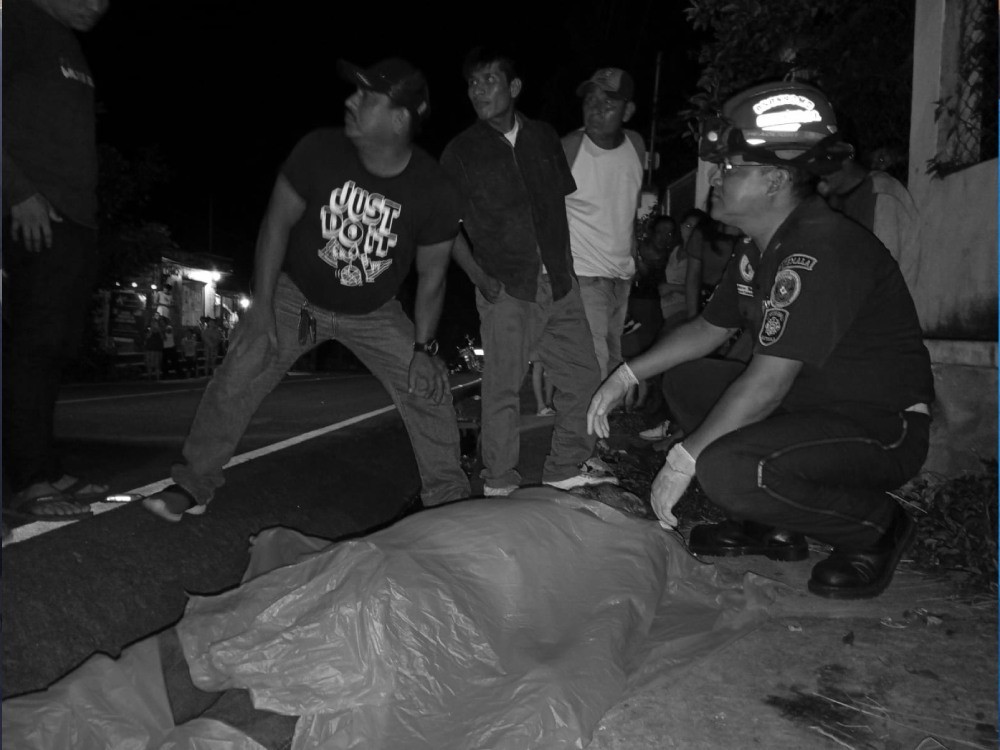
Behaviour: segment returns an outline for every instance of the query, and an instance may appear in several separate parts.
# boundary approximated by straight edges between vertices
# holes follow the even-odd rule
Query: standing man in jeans
[[[5,509],[28,519],[65,518],[92,514],[86,503],[102,498],[109,487],[66,473],[57,456],[52,425],[63,367],[76,357],[89,317],[87,313],[98,268],[98,162],[95,113],[95,85],[76,33],[92,30],[108,8],[108,0],[22,0],[8,4],[3,16],[2,103],[3,116],[4,306],[3,353],[3,467],[12,492],[4,498]]]
[[[579,280],[581,297],[591,331],[602,380],[621,362],[621,339],[628,309],[629,294],[636,267],[636,255],[634,225],[641,195],[645,149],[640,134],[622,127],[635,113],[633,78],[620,68],[602,68],[577,88],[577,95],[582,97],[584,126],[562,138],[563,146],[577,189],[565,198],[574,270]]]
[[[173,485],[143,500],[144,508],[169,521],[179,521],[184,514],[201,514],[224,481],[223,470],[256,409],[299,357],[327,338],[344,343],[380,381],[395,402],[408,432],[422,481],[421,500],[428,506],[470,496],[469,482],[460,464],[459,435],[445,364],[436,356],[435,332],[441,311],[451,247],[459,226],[459,198],[435,161],[411,141],[416,130],[429,113],[428,89],[422,73],[402,59],[387,59],[365,70],[340,60],[337,71],[358,89],[346,101],[345,128],[316,130],[301,140],[280,170],[258,237],[255,259],[254,300],[237,329],[225,359],[205,391],[183,450],[184,462],[173,466]],[[414,323],[407,317],[395,296],[414,262],[418,273]]]
[[[799,82],[779,82],[754,86],[728,100],[720,116],[702,123],[701,157],[713,163],[711,217],[742,229],[752,242],[741,243],[712,299],[698,317],[678,327],[642,355],[620,366],[594,396],[587,419],[597,434],[607,434],[607,413],[635,380],[664,372],[664,394],[686,437],[670,450],[651,490],[653,509],[667,528],[678,525],[673,509],[695,475],[709,498],[729,515],[724,523],[695,526],[688,545],[694,554],[712,556],[762,555],[777,560],[801,560],[810,556],[806,535],[832,546],[832,553],[813,567],[808,589],[821,597],[851,599],[877,596],[889,585],[897,564],[915,536],[915,523],[890,493],[919,472],[928,450],[933,378],[915,307],[896,261],[872,233],[828,207],[816,191],[818,177],[835,171],[851,149],[839,137],[833,110],[821,91]],[[750,362],[704,358],[743,326],[755,337]]]
[[[484,495],[505,497],[520,485],[519,454],[520,389],[530,360],[540,361],[555,387],[554,404],[556,415],[550,450],[543,469],[543,482],[562,489],[616,480],[593,454],[596,439],[587,433],[586,412],[589,396],[600,382],[600,375],[572,264],[564,198],[576,189],[556,132],[548,125],[525,117],[514,106],[523,86],[511,59],[498,51],[476,48],[465,59],[463,74],[478,121],[450,142],[440,161],[459,189],[464,200],[463,224],[473,247],[460,234],[452,253],[475,285],[485,359],[482,388],[482,440]]]

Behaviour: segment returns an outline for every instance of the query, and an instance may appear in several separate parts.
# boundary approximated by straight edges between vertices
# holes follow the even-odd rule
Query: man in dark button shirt
[[[409,434],[422,484],[421,499],[428,506],[470,496],[468,479],[460,465],[459,436],[445,365],[436,355],[434,336],[442,307],[451,246],[459,227],[459,198],[437,163],[411,140],[430,109],[424,74],[402,59],[383,60],[366,70],[339,60],[340,77],[358,88],[346,101],[344,129],[317,129],[301,139],[280,170],[257,238],[253,303],[241,320],[223,362],[206,389],[183,448],[184,461],[172,467],[173,485],[143,500],[145,509],[171,522],[203,513],[224,481],[223,471],[256,409],[298,358],[329,338],[339,340],[361,360],[389,392]],[[412,323],[395,296],[413,265],[419,277]]]
[[[450,141],[440,160],[464,199],[463,223],[473,248],[459,235],[452,253],[475,285],[485,359],[482,388],[482,442],[484,495],[505,497],[519,486],[519,391],[530,359],[540,361],[555,387],[554,405],[556,415],[550,451],[543,469],[543,482],[562,489],[616,480],[593,454],[596,439],[586,430],[586,412],[589,396],[600,382],[598,366],[572,263],[564,197],[576,189],[558,136],[549,125],[529,119],[515,109],[522,85],[510,58],[496,51],[477,48],[468,55],[462,70],[479,121]]]
[[[875,237],[853,221],[831,210],[815,192],[818,177],[836,169],[851,150],[838,136],[833,111],[821,91],[797,82],[780,82],[753,87],[727,101],[721,117],[703,123],[700,155],[713,163],[711,217],[740,228],[753,242],[742,243],[703,315],[678,328],[643,355],[621,366],[593,397],[587,426],[606,435],[608,409],[622,397],[631,382],[665,371],[667,402],[687,436],[673,447],[652,488],[652,505],[666,528],[677,525],[672,509],[695,475],[712,501],[727,511],[727,522],[694,527],[688,545],[695,554],[725,556],[759,554],[782,561],[808,558],[807,535],[833,546],[832,554],[814,567],[808,589],[817,595],[834,598],[875,597],[885,589],[915,532],[914,523],[889,493],[918,472],[927,454],[933,380],[914,306],[896,261]],[[701,359],[743,324],[756,335],[750,363]]]

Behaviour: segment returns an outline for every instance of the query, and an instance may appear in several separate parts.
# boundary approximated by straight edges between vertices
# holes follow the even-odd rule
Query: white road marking
[[[135,393],[65,399],[60,399],[57,405],[66,405],[97,402],[111,400],[120,400],[144,397],[154,397],[197,392],[203,392],[207,381],[203,384],[194,388],[171,389],[155,391],[144,391]],[[340,380],[369,378],[369,375],[345,375],[340,377],[332,378],[313,377],[293,378],[286,380],[281,384],[296,383],[314,383],[321,380],[335,379]]]
[[[345,428],[395,410],[395,405],[389,405],[282,441],[235,456],[225,465],[225,469],[236,466],[307,441]],[[84,519],[70,519],[58,521],[37,521],[11,529],[8,538],[3,541],[3,547],[23,541]],[[173,482],[169,477],[119,494],[124,494],[144,497],[160,491]],[[126,503],[114,502],[96,502],[89,505],[95,515],[122,508]],[[480,382],[478,379],[451,387],[453,392]]]

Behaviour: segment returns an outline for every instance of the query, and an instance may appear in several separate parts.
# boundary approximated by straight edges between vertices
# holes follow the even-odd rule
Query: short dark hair
[[[477,71],[496,62],[499,68],[506,75],[508,84],[518,77],[513,59],[504,51],[499,49],[481,45],[474,48],[467,54],[463,61],[461,70],[463,79],[467,80]]]
[[[686,223],[689,219],[693,217],[697,218],[697,223],[710,218],[707,212],[698,208],[691,208],[683,213],[681,219],[681,224]]]

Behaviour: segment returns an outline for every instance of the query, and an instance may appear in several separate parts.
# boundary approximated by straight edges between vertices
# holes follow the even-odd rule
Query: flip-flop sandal
[[[63,494],[56,493],[40,496],[24,501],[14,508],[4,509],[4,513],[12,518],[30,521],[58,521],[71,520],[93,516],[92,509]],[[51,507],[57,504],[69,505],[78,509],[72,513],[66,513],[44,512],[44,508]]]
[[[145,509],[164,520],[175,523],[181,521],[184,515],[200,515],[205,513],[207,505],[199,504],[191,493],[179,485],[172,484],[159,491],[142,499],[142,504]],[[167,503],[161,496],[168,493],[185,497],[189,503],[189,507],[179,513],[171,510],[167,505]]]
[[[58,492],[74,501],[86,504],[104,500],[107,496],[110,490],[109,486],[89,481],[82,478],[77,478],[70,485],[60,488],[57,483],[62,479],[50,483],[54,489]],[[95,487],[104,489],[97,492],[84,492],[86,489]]]

